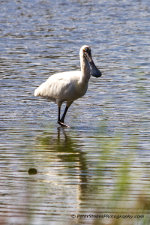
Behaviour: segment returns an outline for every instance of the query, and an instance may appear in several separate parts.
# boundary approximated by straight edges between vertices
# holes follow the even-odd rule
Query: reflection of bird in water
[[[69,174],[70,177],[70,169],[72,169],[73,177],[75,173],[77,178],[78,177],[79,177],[81,190],[86,188],[88,183],[87,184],[88,179],[87,178],[88,174],[88,170],[86,158],[86,153],[82,151],[81,150],[82,143],[76,141],[75,138],[71,137],[71,134],[61,127],[58,127],[57,132],[57,134],[51,133],[45,133],[40,137],[38,139],[42,148],[43,153],[45,148],[46,152],[46,158],[48,161],[48,158],[52,156],[57,157],[56,162],[59,158],[59,162],[61,160],[63,166],[64,163],[64,168],[68,168]]]
[[[94,63],[92,59],[91,50],[89,46],[85,45],[81,47],[80,52],[80,57],[81,71],[72,71],[55,74],[49,77],[46,82],[42,83],[35,91],[34,94],[35,96],[39,96],[47,98],[50,100],[55,102],[58,106],[58,124],[59,124],[64,127],[68,127],[68,126],[64,124],[64,120],[69,107],[75,100],[81,97],[86,93],[88,86],[88,82],[91,75],[95,77],[100,77],[101,73],[97,68]],[[61,106],[63,102],[66,102],[66,107],[64,112],[61,118],[60,117],[61,110]]]

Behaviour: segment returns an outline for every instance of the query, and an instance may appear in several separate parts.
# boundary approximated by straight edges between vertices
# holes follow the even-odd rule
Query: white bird
[[[81,71],[71,71],[59,73],[55,74],[51,76],[34,91],[34,96],[39,96],[44,97],[54,102],[58,105],[58,124],[59,124],[64,127],[68,127],[68,126],[64,124],[64,120],[69,107],[75,100],[81,97],[86,93],[88,86],[88,82],[90,78],[91,75],[95,77],[99,77],[102,75],[95,65],[92,59],[91,50],[90,46],[85,45],[81,47],[80,52],[80,61]],[[60,119],[61,110],[61,106],[63,102],[66,102],[66,107],[63,114],[61,118]]]

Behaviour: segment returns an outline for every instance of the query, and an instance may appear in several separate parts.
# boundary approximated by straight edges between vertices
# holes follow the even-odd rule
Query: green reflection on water
[[[49,133],[45,133],[37,139],[38,145],[40,150],[46,153],[46,159],[51,161],[56,158],[61,162],[61,172],[56,175],[61,176],[65,175],[64,184],[63,189],[68,185],[75,184],[78,191],[78,196],[75,197],[78,199],[78,214],[88,213],[92,210],[95,214],[100,213],[113,213],[118,214],[122,213],[139,214],[144,214],[149,212],[149,199],[148,188],[150,184],[149,180],[144,180],[145,173],[148,173],[149,169],[142,167],[138,161],[136,165],[136,160],[139,160],[138,149],[139,151],[139,141],[138,134],[129,135],[128,137],[125,137],[121,134],[116,133],[112,136],[108,136],[107,129],[107,125],[103,123],[102,128],[99,136],[95,137],[95,150],[91,147],[91,153],[90,151],[83,151],[83,147],[82,138],[77,138],[74,133],[58,129],[57,134]],[[123,224],[123,219],[116,223],[117,222],[113,219],[109,224]],[[94,163],[93,165],[91,156],[96,154]],[[82,222],[84,219],[79,218],[78,222]],[[97,220],[93,220],[93,224],[97,224]],[[142,221],[147,221],[147,216],[146,218]],[[65,199],[65,195],[61,197]],[[91,141],[89,137],[89,143]]]

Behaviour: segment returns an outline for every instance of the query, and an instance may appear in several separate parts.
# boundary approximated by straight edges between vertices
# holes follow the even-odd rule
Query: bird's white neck
[[[88,83],[88,82],[90,78],[90,67],[88,62],[83,56],[82,54],[80,57],[81,72],[82,76],[80,81],[83,83]]]

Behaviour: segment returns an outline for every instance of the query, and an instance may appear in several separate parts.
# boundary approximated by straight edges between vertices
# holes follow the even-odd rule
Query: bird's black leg
[[[60,122],[60,118],[61,106],[58,106],[58,124]]]
[[[58,123],[63,127],[70,127],[68,125],[64,124],[64,120],[67,112],[68,110],[68,109],[72,103],[73,102],[67,102],[64,112],[60,120],[60,110],[59,108],[58,119],[59,117]]]
[[[66,105],[64,112],[60,121],[63,123],[64,123],[64,120],[69,107],[67,106]]]
[[[66,110],[65,111],[62,117],[63,119],[63,121],[61,118],[60,120],[61,107],[59,105],[58,110],[58,124],[59,124],[63,127],[70,127],[64,124],[64,122],[64,118],[68,109]]]
[[[70,127],[68,125],[64,124],[64,122],[65,116],[67,112],[69,107],[67,106],[66,105],[65,110],[62,116],[62,117],[59,122],[59,124],[63,127]]]

